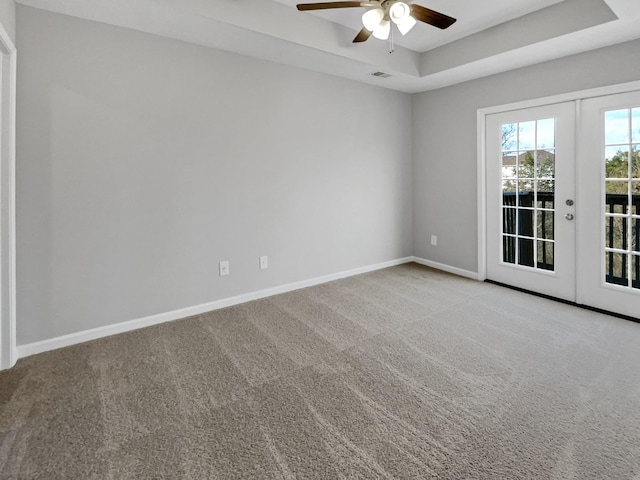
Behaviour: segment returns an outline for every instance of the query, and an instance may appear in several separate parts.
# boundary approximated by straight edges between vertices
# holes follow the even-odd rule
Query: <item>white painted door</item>
[[[487,279],[571,301],[576,301],[575,158],[575,102],[564,103],[494,114],[486,117],[486,210]]]
[[[579,215],[580,278],[579,301],[592,306],[634,317],[640,318],[640,92],[635,92],[583,100],[580,130],[579,197],[578,207]]]

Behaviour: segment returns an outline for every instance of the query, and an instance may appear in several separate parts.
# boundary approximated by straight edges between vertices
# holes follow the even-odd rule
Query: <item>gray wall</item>
[[[18,6],[18,140],[17,205],[18,220],[18,341],[19,345],[398,258],[413,255],[471,271],[477,270],[476,169],[476,112],[478,108],[640,79],[640,40],[413,96],[136,32]],[[231,276],[219,278],[216,264],[225,259],[231,260]],[[0,2],[0,19],[11,18],[12,2]],[[270,269],[258,271],[258,255],[269,255]],[[440,237],[437,248],[428,244],[432,233]]]
[[[18,244],[18,345],[226,298],[235,295],[408,256],[412,251],[411,140],[411,96],[404,94],[123,29],[19,6],[17,226]],[[218,261],[231,261],[231,276],[218,277]],[[258,270],[258,256],[269,255],[269,270]]]
[[[640,80],[639,40],[532,66],[446,88],[413,95],[413,129],[414,255],[473,272],[477,272],[477,109],[492,106],[618,83]],[[430,235],[438,235],[438,246],[430,246]]]
[[[3,26],[11,38],[14,43],[16,43],[16,6],[14,0],[0,0],[0,22]]]

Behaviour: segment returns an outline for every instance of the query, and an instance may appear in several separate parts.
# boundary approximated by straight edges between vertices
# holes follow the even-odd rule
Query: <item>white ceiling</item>
[[[634,39],[640,37],[640,0],[418,0],[414,2],[458,19],[454,25],[445,31],[420,23],[404,38],[397,34],[395,52],[389,55],[387,42],[371,38],[364,44],[353,44],[352,39],[360,29],[362,9],[344,9],[320,12],[300,12],[295,9],[295,0],[16,0],[21,4],[87,19],[138,30],[280,63],[308,69],[401,91],[415,93]],[[385,71],[393,76],[384,79],[370,76],[374,71]]]

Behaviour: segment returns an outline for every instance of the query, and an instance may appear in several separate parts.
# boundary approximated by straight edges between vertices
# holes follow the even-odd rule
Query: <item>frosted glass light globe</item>
[[[405,21],[410,15],[410,7],[406,3],[400,2],[396,2],[390,7],[389,14],[391,19],[395,24],[399,25]]]
[[[416,24],[417,23],[415,19],[413,17],[409,16],[401,23],[397,25],[400,32],[403,36],[407,34]]]
[[[381,40],[388,40],[391,28],[389,20],[383,20],[375,30],[373,30],[373,36]]]

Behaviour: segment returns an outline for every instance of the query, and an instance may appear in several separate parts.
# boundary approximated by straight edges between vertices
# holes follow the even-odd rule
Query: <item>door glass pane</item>
[[[538,248],[538,252],[537,256],[538,260],[537,267],[542,269],[549,270],[553,270],[554,263],[553,259],[554,247],[554,243],[545,241],[537,241]]]
[[[606,190],[607,194],[628,194],[628,190],[629,182],[627,181],[606,181]]]
[[[508,181],[502,181],[502,189],[503,205],[516,206],[517,190],[517,181],[510,180]]]
[[[610,111],[605,113],[605,145],[624,144],[629,144],[629,132],[630,128],[629,123],[629,119],[630,109],[624,109],[620,110]]]
[[[518,235],[523,237],[534,238],[534,209],[529,209],[519,208],[518,211]]]
[[[519,181],[519,189],[518,193],[520,206],[531,207],[533,206],[534,196],[534,182],[530,180]]]
[[[554,253],[555,191],[555,118],[502,125],[502,174],[503,218],[503,262],[548,270],[554,270]]]
[[[537,210],[537,238],[543,239],[554,240],[554,211]]]
[[[511,236],[503,236],[503,262],[508,263],[515,264],[516,252],[516,246],[515,242],[516,238]]]
[[[546,150],[539,150],[537,153],[537,170],[536,177],[540,179],[551,179],[555,178],[555,149],[548,149]]]
[[[535,178],[535,151],[524,151],[519,153],[518,160],[518,172],[519,178],[523,179],[526,178],[531,179]]]
[[[531,267],[535,266],[534,265],[534,253],[533,248],[534,244],[534,240],[530,239],[520,238],[518,241],[519,248],[518,263],[520,265]]]
[[[506,151],[517,150],[517,133],[518,129],[517,124],[506,124],[502,126],[502,151]]]
[[[632,258],[632,267],[633,271],[632,278],[632,288],[640,289],[640,255],[634,255]]]
[[[628,147],[614,146],[605,147],[605,156],[606,160],[605,169],[606,178],[614,178],[627,179],[629,174],[629,152]]]
[[[543,120],[539,120],[537,123],[537,149],[543,149],[549,148],[555,146],[555,119],[547,119]]]
[[[510,165],[506,165],[502,167],[502,178],[505,179],[516,179],[517,177],[517,168],[514,164],[513,166]]]
[[[606,188],[606,197],[607,213],[627,213],[628,207],[628,182],[612,181],[607,181],[605,186]]]
[[[502,167],[502,178],[517,178],[517,158],[518,160],[517,152],[507,152],[503,154]]]
[[[538,208],[553,209],[554,207],[554,201],[555,181],[551,179],[547,180],[539,180],[537,183],[537,204]]]
[[[640,217],[632,218],[632,251],[636,252],[640,252]]]
[[[627,245],[627,219],[623,217],[605,216],[605,243],[607,248],[616,249],[626,249]]]
[[[535,149],[536,143],[536,121],[531,121],[529,122],[523,122],[519,123],[519,136],[518,149],[521,151],[526,150],[530,150]]]
[[[517,210],[514,208],[503,208],[503,232],[507,234],[515,235],[516,231],[516,214]]]
[[[610,252],[606,252],[605,259],[605,279],[607,283],[628,286],[627,269],[627,255],[619,253]]]

